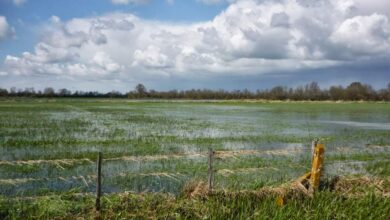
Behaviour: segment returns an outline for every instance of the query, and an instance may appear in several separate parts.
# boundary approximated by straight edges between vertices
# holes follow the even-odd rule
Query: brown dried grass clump
[[[303,191],[301,187],[300,187],[294,182],[283,184],[277,187],[264,187],[257,190],[241,190],[237,191],[223,190],[214,190],[210,195],[208,187],[206,182],[202,181],[191,181],[184,186],[182,192],[182,196],[186,198],[201,199],[205,199],[212,195],[212,196],[221,197],[237,198],[238,197],[255,197],[260,199],[271,196],[279,196],[289,198],[301,198],[307,196],[307,192]]]
[[[268,192],[268,196],[270,194],[274,196],[279,197],[286,199],[300,199],[312,196],[311,192],[303,186],[300,182],[296,181],[292,181],[281,185],[276,187],[263,188],[259,191]]]
[[[358,177],[334,177],[334,178],[322,180],[320,186],[319,191],[328,190],[347,197],[360,197],[365,195],[368,193],[373,193],[378,196],[386,197],[390,197],[390,177],[384,178]],[[260,189],[260,191],[268,191],[273,193],[279,196],[292,198],[313,197],[313,192],[298,181],[292,181],[292,182],[283,184],[277,187],[265,188]]]
[[[281,198],[284,200],[292,199],[297,200],[314,196],[313,191],[308,189],[298,181],[295,180],[275,187],[263,187],[257,190],[242,190],[238,191],[220,190],[216,190],[211,194],[209,193],[207,184],[203,181],[193,181],[186,184],[183,189],[182,193],[184,197],[196,199],[206,199],[211,196],[235,198],[240,197],[254,197],[260,199],[271,196]],[[323,180],[319,189],[319,191],[328,190],[347,197],[359,197],[364,196],[368,193],[373,193],[379,196],[386,197],[390,197],[390,176],[385,179],[363,177],[337,177],[331,179]]]
[[[390,177],[385,178],[383,179],[379,178],[361,177],[344,177],[338,179],[334,185],[334,188],[330,190],[332,190],[343,195],[351,197],[357,197],[362,196],[370,192],[380,196],[386,197],[390,197]]]
[[[183,188],[182,193],[184,197],[189,198],[206,198],[208,195],[209,190],[206,182],[202,181],[190,181],[192,182],[188,182]]]
[[[390,177],[384,178],[356,177],[334,177],[334,178],[322,180],[320,186],[318,190],[322,191],[326,190],[335,192],[336,193],[348,197],[360,197],[365,195],[368,193],[373,193],[378,196],[386,197],[390,197]],[[311,197],[313,196],[313,192],[298,181],[292,181],[292,182],[284,184],[280,186],[271,188],[271,190],[279,196],[290,198],[292,197],[294,198]]]

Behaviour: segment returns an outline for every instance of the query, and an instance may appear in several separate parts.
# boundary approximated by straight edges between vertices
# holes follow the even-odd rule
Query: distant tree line
[[[32,88],[18,89],[13,87],[9,90],[0,88],[0,97],[76,97],[111,98],[147,99],[254,99],[277,100],[329,100],[345,100],[356,101],[360,100],[385,101],[390,101],[390,82],[386,88],[375,90],[369,85],[358,82],[354,82],[346,87],[340,86],[332,86],[328,89],[321,89],[317,82],[312,82],[303,86],[299,86],[295,88],[290,88],[283,86],[276,86],[271,89],[259,90],[253,92],[247,89],[230,91],[222,90],[199,89],[183,90],[177,90],[163,91],[149,90],[142,84],[138,84],[135,89],[126,93],[122,93],[118,91],[113,91],[106,93],[102,93],[95,91],[71,91],[65,88],[57,90],[50,87],[44,89],[43,91]]]

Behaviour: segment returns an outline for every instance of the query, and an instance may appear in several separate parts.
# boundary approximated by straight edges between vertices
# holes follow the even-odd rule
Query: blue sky
[[[7,88],[14,86],[21,88],[30,87],[41,89],[48,86],[59,88],[66,87],[73,90],[128,91],[138,83],[144,83],[147,87],[160,90],[200,88],[227,89],[258,89],[269,88],[277,85],[296,86],[317,80],[322,87],[333,85],[347,85],[355,80],[369,83],[377,88],[386,87],[390,80],[390,2],[385,0],[366,1],[362,0],[321,0],[316,2],[300,0],[123,0],[0,0],[0,87]]]

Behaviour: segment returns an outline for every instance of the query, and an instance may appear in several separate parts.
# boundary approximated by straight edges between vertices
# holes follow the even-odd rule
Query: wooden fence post
[[[100,211],[101,207],[101,202],[100,198],[102,193],[101,186],[101,175],[102,157],[102,152],[100,152],[98,153],[97,166],[97,180],[96,197],[96,203],[95,205],[96,211]]]
[[[208,160],[208,193],[211,194],[213,190],[213,186],[214,172],[213,167],[214,151],[210,148],[209,147]]]
[[[317,139],[315,139],[312,141],[311,150],[311,157],[312,155],[311,159],[311,163],[313,163],[315,150],[316,147],[318,142],[319,142],[319,139],[315,138]]]
[[[324,144],[318,143],[317,142],[314,151],[312,166],[310,180],[310,187],[312,191],[314,191],[318,189],[320,182],[320,178],[323,170],[324,156],[325,149]]]

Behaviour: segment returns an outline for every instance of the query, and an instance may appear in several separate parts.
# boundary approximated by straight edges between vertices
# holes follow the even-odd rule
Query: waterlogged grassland
[[[98,151],[102,151],[105,157],[103,168],[103,191],[107,193],[128,191],[143,192],[170,192],[178,194],[185,183],[197,179],[205,179],[207,174],[207,148],[217,149],[216,169],[216,187],[220,189],[256,189],[263,186],[278,184],[295,178],[307,171],[310,163],[310,142],[317,136],[326,144],[326,172],[328,176],[341,175],[362,175],[389,177],[390,143],[390,104],[386,103],[260,103],[238,102],[146,102],[122,100],[68,99],[17,99],[19,100],[0,100],[0,194],[4,196],[35,196],[49,193],[78,192],[93,192],[95,188],[95,159]]]

